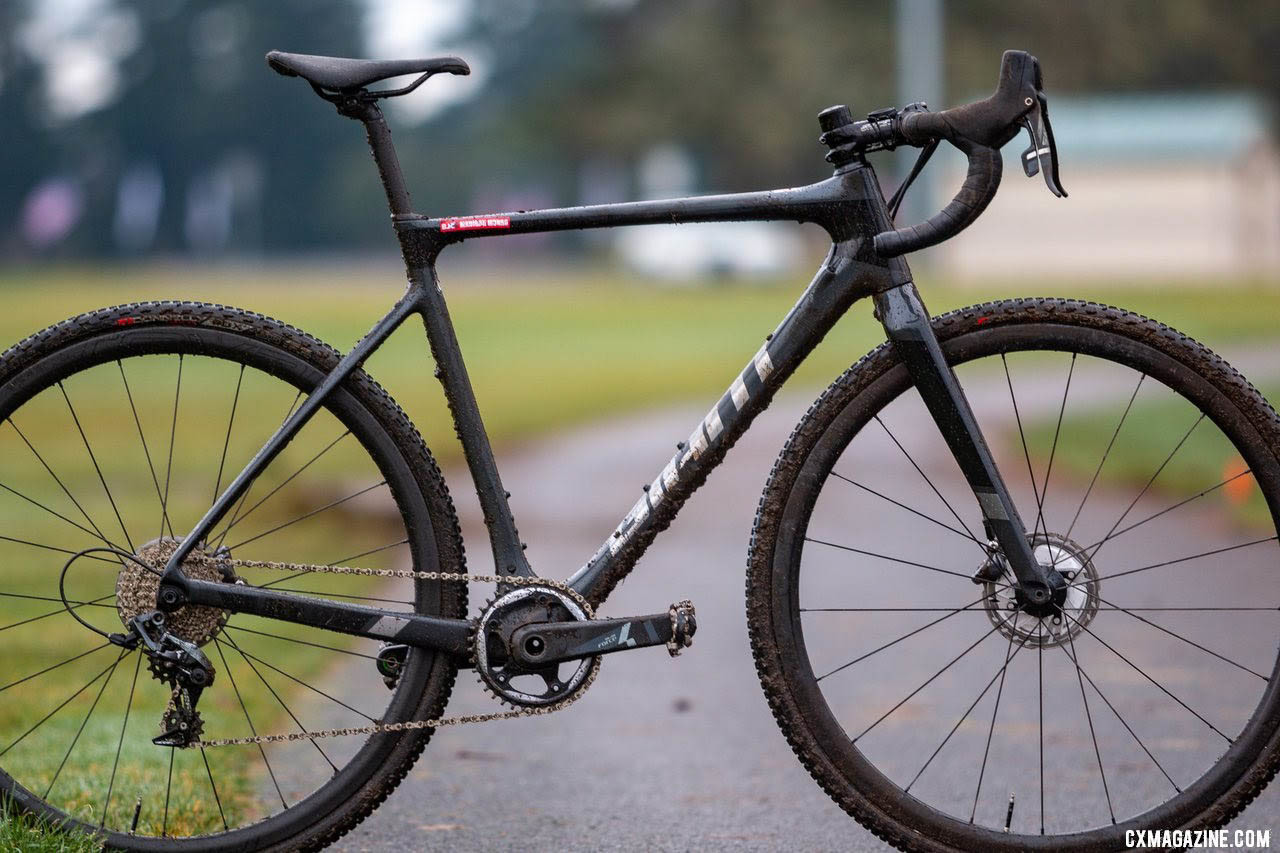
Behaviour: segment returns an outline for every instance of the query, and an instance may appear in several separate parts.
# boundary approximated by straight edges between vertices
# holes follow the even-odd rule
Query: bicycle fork
[[[895,351],[906,367],[931,415],[962,471],[979,504],[987,537],[999,547],[1018,581],[1023,595],[1034,604],[1044,604],[1065,581],[1057,572],[1044,568],[1036,561],[1022,521],[1001,476],[957,378],[945,359],[930,324],[930,318],[913,284],[908,283],[874,295],[876,313]]]

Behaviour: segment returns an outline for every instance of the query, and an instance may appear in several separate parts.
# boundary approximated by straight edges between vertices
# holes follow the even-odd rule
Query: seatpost
[[[336,104],[339,113],[347,117],[361,121],[364,125],[369,146],[378,169],[392,216],[398,216],[412,213],[411,201],[391,138],[390,131],[380,108],[375,102],[362,98],[357,95],[346,99]]]

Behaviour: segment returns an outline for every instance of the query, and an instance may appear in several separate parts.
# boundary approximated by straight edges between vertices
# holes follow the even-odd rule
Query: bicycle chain
[[[389,724],[377,723],[367,726],[207,740],[201,740],[196,745],[202,748],[287,742],[302,740],[417,730],[550,714],[563,709],[575,702],[594,683],[601,665],[597,659],[586,679],[569,697],[551,705],[480,714],[473,714],[424,720],[413,720]],[[538,577],[479,575],[474,574],[298,564],[281,562],[231,559],[227,561],[232,568],[261,569],[282,571],[315,572],[435,581],[493,583],[517,586],[546,586],[567,594],[581,606],[588,619],[594,618],[594,610],[582,595],[564,583]],[[479,617],[471,621],[473,636],[479,625]]]

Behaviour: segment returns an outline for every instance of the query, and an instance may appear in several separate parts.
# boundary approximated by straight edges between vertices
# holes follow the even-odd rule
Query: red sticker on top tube
[[[510,220],[508,216],[469,216],[465,217],[452,217],[441,220],[440,229],[443,232],[496,229],[506,229],[510,227]]]

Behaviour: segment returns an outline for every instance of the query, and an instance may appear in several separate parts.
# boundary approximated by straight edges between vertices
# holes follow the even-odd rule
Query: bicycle
[[[270,52],[268,62],[365,126],[407,269],[408,287],[396,305],[345,355],[278,321],[229,307],[185,302],[142,302],[83,314],[29,337],[0,356],[0,417],[4,444],[5,674],[0,689],[0,793],[19,810],[98,835],[110,847],[143,850],[317,849],[344,835],[391,793],[438,727],[563,710],[594,682],[605,654],[663,645],[673,656],[692,643],[697,613],[687,600],[648,616],[602,619],[594,613],[810,352],[857,300],[870,297],[888,338],[827,387],[793,431],[763,489],[750,546],[746,584],[751,651],[774,718],[805,767],[838,804],[886,842],[910,850],[1118,850],[1128,829],[1217,827],[1239,813],[1274,776],[1279,759],[1275,634],[1259,622],[1275,611],[1273,548],[1280,515],[1280,419],[1256,390],[1210,350],[1158,322],[1115,308],[1064,299],[1009,299],[930,317],[903,255],[955,236],[979,216],[999,188],[1002,146],[1027,129],[1024,171],[1064,196],[1038,60],[1009,50],[990,99],[935,113],[919,103],[857,119],[842,105],[819,115],[832,177],[796,189],[443,218],[414,213],[378,100],[411,92],[433,75],[469,73],[462,59],[367,61]],[[465,240],[547,231],[722,220],[796,220],[825,228],[833,243],[813,282],[590,560],[563,583],[537,576],[525,556],[434,267],[442,249]],[[361,365],[412,315],[420,316],[487,526],[496,574],[467,574],[456,515],[439,469],[411,422]],[[943,139],[967,154],[969,171],[956,199],[922,225],[895,229],[893,219],[906,188]],[[470,667],[506,709],[462,718],[443,716],[457,672]],[[915,168],[888,202],[866,155],[904,145],[923,149]],[[1183,447],[1232,465],[1211,488],[1167,475]],[[495,586],[477,616],[468,616],[468,584]],[[1200,643],[1188,624],[1207,617],[1220,632]],[[1204,551],[1167,560],[1161,549],[1188,542]],[[419,75],[403,88],[370,89],[384,79]],[[1055,462],[1076,472],[1050,491]],[[1086,387],[1094,408],[1065,414]],[[135,721],[144,712],[160,714],[159,734]],[[1168,429],[1124,432],[1128,418]],[[962,700],[944,710],[937,683]],[[891,474],[877,489],[861,480],[878,471]],[[984,392],[972,407],[960,379]],[[1205,559],[1220,569],[1206,584]]]

